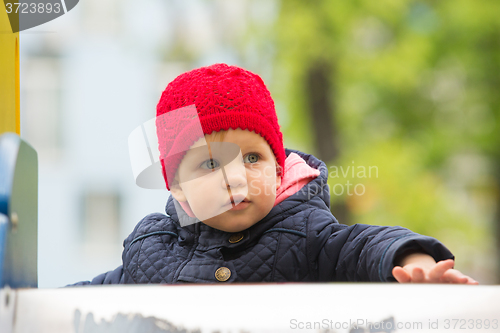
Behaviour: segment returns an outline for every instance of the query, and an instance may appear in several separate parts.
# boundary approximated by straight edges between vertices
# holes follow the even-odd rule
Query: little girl
[[[265,85],[259,76],[241,68],[224,64],[217,64],[181,74],[168,85],[158,102],[156,123],[162,169],[167,188],[172,192],[166,204],[166,214],[154,213],[145,217],[124,242],[123,264],[115,270],[76,285],[128,283],[157,283],[278,282],[349,281],[387,281],[477,284],[474,280],[453,269],[453,254],[436,239],[420,235],[401,227],[376,226],[359,224],[350,226],[339,224],[329,210],[330,196],[327,181],[328,172],[325,164],[314,156],[295,150],[285,149],[273,101]]]

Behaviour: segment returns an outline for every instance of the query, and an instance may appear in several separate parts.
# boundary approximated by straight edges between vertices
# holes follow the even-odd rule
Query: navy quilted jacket
[[[201,223],[181,227],[174,205],[173,196],[169,197],[166,207],[166,215],[157,213],[146,216],[124,242],[123,265],[112,271],[98,276],[91,281],[81,282],[76,285],[96,284],[139,283],[179,283],[183,282],[214,283],[224,279],[230,282],[282,282],[337,281],[395,281],[391,272],[400,255],[416,250],[425,251],[437,261],[454,257],[437,239],[413,233],[402,227],[375,226],[358,224],[350,226],[339,224],[329,210],[330,197],[327,182],[328,171],[325,164],[313,156],[297,151],[287,149],[285,153],[296,152],[311,166],[321,171],[320,175],[301,190],[274,207],[265,218],[247,230],[233,234],[214,229]],[[216,273],[219,268],[223,270],[223,274]]]

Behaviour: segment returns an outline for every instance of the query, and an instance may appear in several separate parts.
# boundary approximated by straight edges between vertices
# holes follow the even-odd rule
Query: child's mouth
[[[229,210],[236,210],[234,211],[245,209],[251,203],[248,201],[242,201],[235,205],[233,204],[231,209]]]
[[[245,206],[250,203],[250,200],[249,200],[245,197],[241,195],[234,195],[236,196],[231,196],[229,200],[227,201],[226,202],[224,206],[229,205],[233,206],[233,209],[235,206],[239,206],[241,204],[245,204]]]

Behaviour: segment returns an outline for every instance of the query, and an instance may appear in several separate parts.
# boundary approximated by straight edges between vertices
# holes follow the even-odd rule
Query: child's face
[[[281,180],[276,171],[277,165],[275,157],[266,140],[254,132],[238,129],[225,131],[222,142],[218,142],[213,133],[202,138],[192,145],[180,164],[176,174],[177,185],[171,186],[171,193],[179,202],[187,202],[197,218],[204,223],[214,228],[228,232],[237,232],[249,228],[267,215],[274,205],[276,197],[276,189],[281,185]]]

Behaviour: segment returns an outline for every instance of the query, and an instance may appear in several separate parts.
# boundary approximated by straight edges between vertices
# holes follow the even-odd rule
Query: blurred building
[[[111,0],[107,1],[88,0],[80,2],[76,8],[56,20],[21,33],[21,92],[22,136],[35,147],[39,155],[39,287],[57,287],[88,279],[121,265],[122,240],[130,234],[137,222],[149,213],[162,212],[169,194],[166,190],[148,190],[137,187],[133,178],[128,153],[128,135],[138,126],[155,116],[155,108],[161,92],[174,77],[189,69],[217,62],[225,62],[257,68],[259,63],[245,63],[245,57],[250,60],[253,50],[242,47],[249,21],[256,20],[260,23],[272,20],[276,12],[273,2],[225,1],[174,1],[148,0],[139,2]]]

